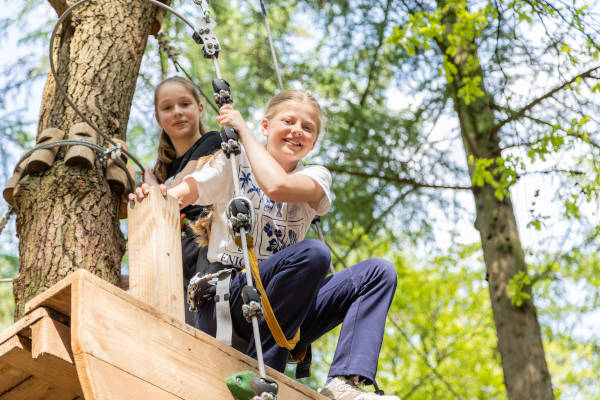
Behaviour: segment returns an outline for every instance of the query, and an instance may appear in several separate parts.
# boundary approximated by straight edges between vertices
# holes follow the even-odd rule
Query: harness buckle
[[[228,274],[234,273],[235,269],[223,269],[215,273],[211,273],[203,275],[196,273],[190,280],[187,290],[187,302],[190,311],[195,312],[208,301],[214,298],[216,294],[216,288],[218,281]]]

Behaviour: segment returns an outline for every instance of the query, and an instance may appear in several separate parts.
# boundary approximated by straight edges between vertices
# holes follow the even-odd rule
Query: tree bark
[[[125,249],[125,241],[119,227],[118,210],[121,196],[111,192],[105,178],[105,165],[96,159],[94,168],[69,167],[63,162],[65,150],[60,149],[53,166],[45,172],[31,174],[22,179],[15,194],[19,243],[20,271],[14,281],[15,319],[22,317],[26,301],[43,291],[78,268],[84,268],[117,285],[120,278],[120,262]],[[66,18],[55,40],[53,57],[58,76],[70,98],[84,114],[109,136],[124,139],[137,78],[149,31],[154,18],[155,8],[150,2],[141,1],[106,0],[101,2],[90,1],[74,9],[70,17]],[[67,132],[71,126],[82,121],[57,90],[53,76],[49,74],[43,96],[38,127],[38,134],[46,128],[55,127]],[[51,4],[59,14],[75,2],[51,0]],[[107,148],[107,144],[99,137],[99,144]]]
[[[519,272],[528,273],[512,204],[509,197],[499,200],[495,195],[495,188],[487,183],[481,187],[474,187],[473,192],[476,208],[476,218],[475,227],[479,230],[487,273],[492,309],[498,340],[498,348],[501,358],[506,389],[509,400],[549,400],[554,399],[549,371],[546,363],[540,329],[530,287],[525,288],[525,292],[531,296],[518,307],[513,305],[506,289],[511,279]],[[481,67],[467,73],[466,60],[469,56],[478,61],[476,45],[474,41],[458,50],[452,61],[458,72],[451,77],[448,88],[454,99],[454,108],[460,122],[460,128],[467,157],[494,159],[501,156],[501,149],[499,139],[493,130],[495,119],[491,106],[491,96],[485,88],[483,72]],[[481,77],[480,89],[486,94],[467,104],[458,94],[464,77],[476,78]],[[443,20],[447,33],[451,33],[456,16],[451,7]],[[449,44],[442,39],[438,44],[444,55]],[[490,173],[498,166],[494,163],[488,169]],[[472,179],[474,170],[470,167],[469,172]],[[447,2],[439,1],[440,9]]]

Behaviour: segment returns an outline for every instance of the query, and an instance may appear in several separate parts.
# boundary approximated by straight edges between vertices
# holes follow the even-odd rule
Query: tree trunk
[[[530,286],[523,290],[532,297],[524,300],[522,305],[518,307],[513,305],[506,289],[511,279],[519,272],[528,273],[512,204],[509,197],[499,200],[495,195],[495,187],[486,183],[483,187],[474,187],[473,192],[476,208],[476,218],[475,227],[479,230],[487,273],[492,308],[498,339],[498,348],[501,358],[507,395],[510,400],[547,400],[554,399],[550,376],[546,363],[540,328]],[[460,128],[467,157],[494,159],[501,156],[500,142],[494,130],[495,122],[494,114],[490,107],[491,97],[484,86],[483,71],[479,68],[469,71],[466,64],[467,57],[478,61],[476,45],[474,41],[458,50],[452,62],[456,67],[458,72],[451,77],[448,88],[454,99],[454,107],[460,122]],[[474,78],[478,76],[482,78],[479,87],[485,95],[474,100],[468,104],[458,93],[464,77]],[[447,32],[451,32],[456,16],[451,8],[444,19]],[[449,44],[440,40],[439,45],[445,55]],[[494,163],[487,168],[491,174],[498,164]],[[470,167],[469,171],[472,179],[474,170]]]
[[[78,268],[84,268],[116,285],[120,277],[120,262],[125,249],[125,241],[119,227],[118,210],[120,195],[111,192],[105,178],[105,165],[96,159],[94,168],[69,167],[64,162],[65,149],[60,149],[53,166],[45,172],[31,174],[22,179],[15,194],[19,243],[20,271],[14,281],[15,319],[22,317],[26,301],[43,291]],[[75,105],[106,134],[113,137],[124,139],[137,78],[149,31],[153,21],[155,8],[152,4],[142,1],[105,0],[100,2],[90,1],[76,8],[64,22],[55,39],[54,57],[58,78]],[[37,133],[52,126],[68,132],[71,126],[82,121],[57,90],[54,79],[50,73],[44,91]],[[59,15],[75,1],[49,0]],[[98,144],[107,147],[101,137]]]

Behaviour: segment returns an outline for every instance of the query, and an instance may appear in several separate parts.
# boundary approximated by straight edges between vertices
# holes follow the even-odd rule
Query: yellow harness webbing
[[[278,345],[289,350],[292,350],[298,342],[300,338],[300,331],[299,327],[293,338],[288,340],[282,330],[275,316],[264,288],[260,277],[257,259],[254,250],[252,235],[246,234],[251,271],[255,281],[255,285],[261,296],[261,301],[264,311],[264,316],[270,331]],[[242,246],[240,236],[234,238],[236,243],[241,249]]]

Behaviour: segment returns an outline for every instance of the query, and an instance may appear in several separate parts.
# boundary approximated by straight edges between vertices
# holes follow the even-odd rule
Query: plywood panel
[[[202,332],[189,328],[181,329],[185,324],[175,323],[170,317],[145,306],[140,308],[125,292],[116,292],[102,283],[96,284],[97,278],[87,274],[85,278],[72,287],[73,304],[72,319],[72,348],[85,393],[96,385],[94,376],[84,360],[90,356],[103,361],[144,381],[149,382],[167,392],[184,399],[228,399],[232,398],[225,384],[226,377],[241,370],[257,369],[256,361],[219,342]],[[280,384],[280,398],[297,400],[304,399],[324,399],[321,395],[269,368],[267,374]]]

